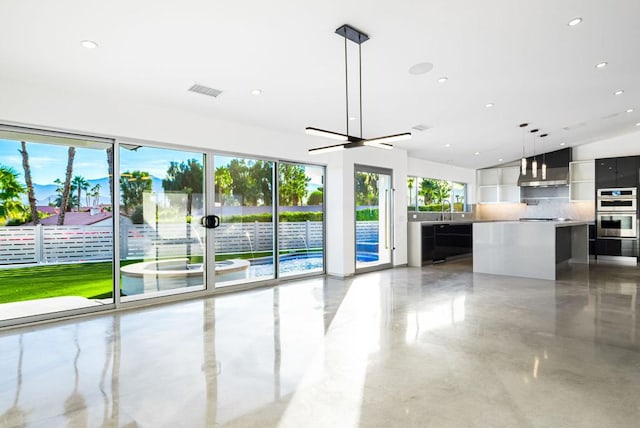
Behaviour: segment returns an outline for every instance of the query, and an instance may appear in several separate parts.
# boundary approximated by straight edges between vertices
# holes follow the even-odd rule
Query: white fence
[[[71,262],[112,259],[113,238],[111,226],[40,226],[30,226],[0,227],[0,265]],[[157,228],[149,225],[122,225],[120,237],[120,255],[128,259],[201,255],[204,251],[204,231],[201,227],[187,224],[159,224]],[[254,223],[225,223],[215,230],[214,235],[216,253],[254,253],[273,250],[273,223],[252,222]],[[307,222],[284,222],[279,224],[279,249],[302,250],[313,248],[322,248],[324,235],[322,222],[305,221]]]

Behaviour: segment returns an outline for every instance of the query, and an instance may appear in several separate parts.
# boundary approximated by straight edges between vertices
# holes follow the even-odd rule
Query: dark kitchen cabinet
[[[638,161],[637,157],[624,157],[622,158],[617,158],[617,187],[638,187]]]
[[[596,159],[596,189],[609,188],[638,187],[638,157],[621,157],[619,158]]]
[[[434,258],[435,245],[434,236],[434,226],[430,225],[422,225],[421,232],[422,233],[421,240],[421,246],[422,262],[432,261]]]
[[[472,223],[465,223],[463,224],[439,224],[434,226],[434,247],[433,260],[437,261],[444,260],[449,257],[472,253]]]
[[[596,255],[609,256],[613,256],[638,257],[638,241],[635,239],[621,239],[612,238],[608,239],[596,239]]]
[[[589,255],[595,255],[596,253],[596,224],[589,224],[588,227],[588,235],[589,251]]]

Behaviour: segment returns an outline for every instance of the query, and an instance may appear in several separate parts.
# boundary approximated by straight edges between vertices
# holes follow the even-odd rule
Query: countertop
[[[541,224],[552,225],[555,227],[566,227],[586,225],[592,224],[594,222],[590,221],[569,220],[561,221],[528,221],[510,220],[505,221],[493,221],[493,223],[508,223],[531,224],[537,224],[535,225]]]

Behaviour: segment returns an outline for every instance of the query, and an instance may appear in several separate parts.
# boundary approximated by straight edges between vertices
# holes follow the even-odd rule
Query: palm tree
[[[98,183],[95,185],[90,189],[91,195],[93,198],[93,204],[91,204],[95,207],[98,207],[100,202],[100,193],[101,185]]]
[[[19,150],[22,156],[23,166],[25,175],[25,179],[27,187],[28,196],[29,204],[31,212],[31,218],[34,225],[38,225],[40,222],[39,215],[37,210],[35,193],[34,191],[30,169],[29,158],[25,141],[21,141],[21,150]]]
[[[23,214],[25,210],[23,205],[19,196],[27,191],[22,184],[17,180],[18,174],[13,168],[1,165],[0,166],[0,218],[6,219],[10,217],[17,217]]]
[[[73,163],[75,155],[75,147],[69,147],[68,152],[68,157],[66,171],[66,175],[62,193],[61,205],[61,211],[58,220],[57,225],[63,225],[66,211],[66,208],[68,205],[71,183],[71,178],[73,170]]]
[[[77,203],[78,205],[78,211],[80,211],[81,197],[82,191],[86,191],[89,187],[89,183],[88,182],[84,177],[80,176],[75,176],[72,181],[72,187],[73,185],[76,189],[78,193]]]

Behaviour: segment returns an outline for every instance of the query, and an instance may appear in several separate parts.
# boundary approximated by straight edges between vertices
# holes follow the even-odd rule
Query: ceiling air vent
[[[198,84],[194,84],[193,86],[189,88],[189,92],[190,91],[213,97],[216,98],[223,92],[220,90],[212,88],[202,85]]]
[[[413,125],[412,129],[418,131],[425,131],[431,128],[430,127],[430,126],[422,124],[419,124],[414,126]]]

